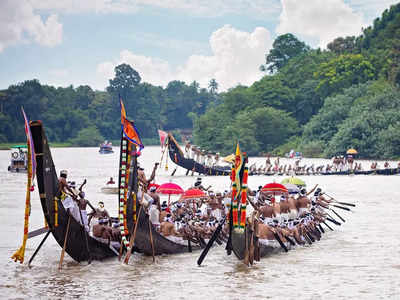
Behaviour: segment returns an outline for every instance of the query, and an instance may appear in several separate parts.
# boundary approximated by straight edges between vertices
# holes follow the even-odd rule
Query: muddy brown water
[[[0,151],[0,299],[58,299],[65,298],[88,299],[209,299],[350,299],[400,299],[400,176],[300,176],[311,187],[318,183],[323,190],[340,201],[352,202],[357,205],[353,212],[335,210],[347,221],[339,227],[332,224],[335,230],[327,232],[319,242],[265,258],[250,268],[246,267],[233,256],[227,256],[223,247],[213,247],[200,268],[195,264],[200,252],[157,257],[154,265],[151,258],[135,254],[128,265],[121,264],[116,258],[101,262],[77,263],[66,254],[62,272],[58,271],[61,249],[54,239],[50,236],[35,259],[32,268],[27,268],[27,262],[44,235],[28,240],[24,264],[15,263],[9,258],[21,244],[23,232],[26,174],[8,173],[9,151]],[[101,200],[112,215],[117,216],[117,196],[103,194],[99,191],[111,175],[117,179],[119,149],[114,147],[114,154],[100,155],[97,148],[57,148],[52,151],[57,170],[65,169],[69,170],[69,179],[75,180],[79,184],[86,178],[88,182],[85,188],[87,198],[95,205]],[[196,181],[197,176],[184,176],[187,171],[179,168],[173,177],[169,176],[176,166],[169,160],[167,172],[163,161],[162,167],[157,173],[157,183],[163,183],[171,180],[186,189]],[[32,213],[30,219],[30,230],[43,227],[43,219],[38,194],[36,189],[32,194]],[[146,147],[140,160],[148,176],[155,161],[160,161],[160,147]],[[202,177],[204,186],[212,185],[213,191],[222,191],[229,188],[229,177]],[[250,176],[249,187],[254,189],[269,182],[280,181],[285,177]],[[326,164],[328,160],[303,159],[301,164]],[[250,163],[264,163],[264,158],[250,158]],[[366,169],[370,162],[363,161],[363,165]],[[294,162],[293,160],[281,159],[281,162]]]

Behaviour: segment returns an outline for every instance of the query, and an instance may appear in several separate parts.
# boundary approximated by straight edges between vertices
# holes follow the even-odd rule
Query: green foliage
[[[331,138],[338,130],[337,126],[347,118],[354,101],[367,93],[368,85],[364,83],[363,85],[355,86],[344,91],[344,93],[336,96],[327,98],[323,106],[317,115],[314,115],[308,123],[304,126],[303,137],[306,143],[316,140],[324,142],[328,142]]]
[[[301,145],[300,150],[302,153],[304,157],[322,157],[326,146],[322,141],[312,141]]]
[[[226,94],[224,98],[225,102],[216,109],[211,109],[201,116],[195,122],[195,127],[194,131],[195,143],[201,145],[207,150],[212,150],[227,154],[232,153],[237,141],[239,141],[243,150],[250,155],[255,155],[261,152],[266,152],[270,151],[284,142],[291,136],[298,132],[298,122],[288,113],[271,107],[245,108],[242,101],[245,99],[249,100],[248,94],[248,89],[240,88]],[[237,107],[242,109],[236,113],[232,111],[232,107]]]
[[[281,35],[276,38],[273,44],[273,46],[268,55],[266,55],[266,68],[262,66],[261,70],[265,69],[273,73],[276,71],[278,71],[287,64],[290,59],[310,50],[310,47],[303,42],[299,41],[293,34],[288,33],[288,34]]]
[[[93,91],[89,86],[58,88],[42,85],[36,80],[30,80],[14,85],[0,92],[0,142],[9,142],[25,140],[24,125],[20,108],[23,106],[29,118],[43,120],[50,142],[70,141],[77,145],[97,145],[105,138],[109,140],[120,140],[120,114],[118,94],[122,96],[129,119],[133,120],[145,143],[158,143],[157,128],[174,132],[175,137],[180,140],[179,131],[193,129],[193,142],[203,149],[210,151],[217,151],[224,155],[232,153],[238,140],[242,149],[252,155],[270,151],[280,155],[294,149],[308,156],[327,156],[344,152],[350,147],[355,147],[362,157],[374,157],[389,158],[400,157],[400,91],[400,3],[387,10],[357,37],[338,37],[328,44],[328,50],[311,49],[290,33],[277,37],[262,69],[271,73],[248,87],[239,85],[217,95],[218,83],[212,78],[204,89],[195,81],[189,84],[174,79],[164,88],[141,82],[140,74],[127,64],[117,66],[106,92]]]
[[[369,60],[360,54],[346,54],[340,56],[320,65],[315,73],[315,77],[319,82],[316,90],[322,97],[326,97],[330,95],[339,93],[344,89],[356,84],[363,83],[369,80],[376,78],[375,69]]]
[[[79,131],[76,137],[70,140],[70,142],[73,146],[88,147],[92,147],[97,146],[104,141],[104,138],[100,133],[96,126],[89,126],[91,127],[84,128]]]
[[[356,46],[356,40],[355,36],[350,36],[343,38],[344,37],[339,37],[335,39],[330,43],[327,46],[328,49],[333,52],[339,55],[353,53],[357,51]]]
[[[400,150],[398,146],[400,143],[399,135],[396,131],[400,126],[400,95],[399,90],[393,87],[387,86],[384,92],[356,101],[350,110],[348,118],[338,126],[338,131],[329,142],[329,144],[325,151],[326,155],[330,155],[340,153],[344,153],[350,146],[359,149],[360,156],[372,158],[379,157],[385,158],[396,157],[400,157]]]
[[[139,73],[135,70],[128,64],[121,64],[115,67],[115,78],[109,80],[109,86],[106,90],[114,96],[118,96],[119,93],[123,99],[129,97],[130,91],[134,88],[140,83],[141,79]]]
[[[272,155],[277,156],[285,156],[285,154],[290,152],[293,149],[297,150],[295,151],[300,151],[300,149],[301,141],[302,141],[300,136],[293,136],[289,138],[286,143],[280,145],[274,149],[271,153]]]

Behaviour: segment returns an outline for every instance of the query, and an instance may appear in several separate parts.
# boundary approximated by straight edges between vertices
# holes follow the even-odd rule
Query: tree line
[[[238,86],[221,95],[221,104],[215,107],[210,107],[206,113],[196,118],[194,125],[194,139],[195,143],[209,149],[225,153],[231,153],[235,143],[239,140],[244,149],[251,155],[266,153],[282,155],[293,149],[311,157],[330,157],[344,154],[350,147],[358,149],[360,157],[369,158],[400,158],[400,95],[399,91],[400,77],[400,3],[389,8],[357,37],[339,37],[329,43],[326,50],[313,49],[290,33],[279,36],[275,39],[272,49],[266,55],[265,64],[259,68],[266,73],[265,77],[249,86]]]
[[[15,142],[24,140],[23,119],[19,108],[23,106],[30,119],[41,119],[44,123],[51,142],[67,142],[73,145],[94,146],[105,139],[118,141],[120,134],[120,123],[119,94],[123,98],[129,118],[134,120],[146,144],[157,142],[157,128],[172,131],[182,129],[193,129],[193,143],[206,150],[226,154],[232,153],[237,140],[250,156],[268,153],[282,155],[294,149],[308,156],[329,157],[343,153],[350,147],[356,148],[363,158],[400,158],[400,89],[400,3],[388,9],[358,36],[337,37],[324,50],[312,48],[290,33],[276,37],[272,48],[265,56],[265,63],[259,67],[266,75],[249,86],[239,85],[223,93],[218,93],[218,84],[215,79],[210,79],[208,89],[200,87],[196,80],[188,85],[181,81],[171,81],[165,88],[142,82],[139,73],[129,65],[121,64],[115,68],[115,77],[111,79],[105,92],[95,91],[88,86],[57,88],[41,84],[35,79],[13,85],[0,92],[0,142]]]
[[[0,92],[0,143],[19,142],[25,140],[24,125],[21,109],[23,107],[30,120],[42,120],[45,126],[48,137],[51,142],[59,142],[79,146],[96,146],[104,140],[119,140],[121,132],[119,95],[123,99],[128,117],[135,122],[143,140],[148,143],[158,143],[158,128],[170,131],[178,129],[192,129],[194,116],[204,114],[208,106],[218,104],[218,96],[216,92],[218,85],[214,80],[210,80],[210,89],[202,88],[194,81],[189,85],[181,81],[171,81],[165,88],[141,82],[141,78],[137,71],[127,64],[121,64],[115,68],[115,77],[111,80],[106,92],[92,90],[89,86],[58,88],[42,84],[37,80],[28,80],[11,86],[7,89]]]

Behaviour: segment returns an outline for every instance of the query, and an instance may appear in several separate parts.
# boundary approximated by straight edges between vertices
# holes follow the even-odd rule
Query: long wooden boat
[[[204,165],[197,162],[193,159],[185,157],[182,150],[175,139],[172,134],[169,133],[167,142],[169,155],[170,159],[177,165],[189,171],[192,171],[201,174],[214,176],[217,175],[230,175],[231,169],[229,166],[223,167],[209,167]],[[348,171],[325,172],[316,172],[312,173],[302,172],[295,172],[295,176],[328,175],[395,175],[400,174],[400,168],[385,168],[387,169],[382,169],[362,171],[354,171],[346,170]],[[277,172],[263,173],[259,174],[258,172],[249,172],[249,175],[277,176],[278,175],[284,176],[289,174],[287,174]]]
[[[137,233],[136,231],[135,247],[141,252],[148,256],[152,255],[152,248],[150,240],[150,228],[151,228],[154,247],[154,253],[155,255],[184,253],[201,249],[201,247],[197,244],[192,244],[190,249],[187,243],[185,244],[178,243],[168,239],[155,230],[151,224],[149,227],[149,219],[147,214],[142,210],[140,215],[137,220],[138,224]],[[138,212],[140,209],[140,204],[138,207]],[[134,228],[133,225],[129,227]]]
[[[63,248],[68,222],[70,218],[69,232],[67,237],[65,250],[74,260],[78,262],[90,260],[102,260],[107,258],[117,256],[116,252],[106,244],[95,239],[88,235],[81,224],[68,214],[58,196],[58,179],[56,170],[52,158],[47,138],[41,121],[33,121],[30,124],[36,157],[37,166],[36,171],[36,175],[41,204],[44,215],[50,231],[59,245]],[[85,235],[87,236],[88,246],[86,244],[86,239]]]
[[[201,247],[197,244],[191,244],[189,248],[188,240],[181,243],[171,240],[159,233],[153,226],[149,220],[149,216],[141,206],[136,197],[138,193],[137,158],[136,146],[129,141],[122,132],[121,139],[119,187],[120,211],[120,221],[123,225],[123,230],[129,231],[126,238],[130,240],[134,237],[134,250],[149,255],[153,254],[152,244],[150,238],[150,229],[151,231],[155,255],[184,253],[199,249]],[[137,227],[135,233],[135,225]],[[121,215],[123,213],[123,219]]]
[[[245,258],[246,246],[246,238],[247,240],[247,247],[250,248],[251,236],[251,232],[246,224],[246,232],[242,232],[232,231],[232,250],[235,255],[239,260],[243,260]],[[277,253],[282,251],[282,248],[274,247],[265,245],[261,243],[258,243],[259,250],[259,254],[260,258],[264,257],[271,254]],[[254,234],[253,236],[253,242],[256,247],[256,239]]]
[[[321,175],[325,176],[336,175],[390,175],[396,175],[400,174],[400,168],[387,168],[385,169],[370,170],[360,171],[353,171],[347,170],[347,171],[325,172],[313,172],[315,173],[309,172],[298,172],[290,173],[298,176],[309,176],[316,175],[314,176]],[[274,172],[264,173],[252,172],[248,174],[253,176],[257,175],[268,176],[289,176],[289,174],[286,174],[282,172]]]
[[[184,154],[180,147],[170,132],[168,135],[168,141],[167,145],[170,159],[176,164],[181,167],[189,171],[192,171],[201,174],[213,176],[218,175],[230,175],[231,169],[229,166],[223,167],[216,166],[212,167],[209,167],[205,165],[201,164],[190,158],[185,158]]]

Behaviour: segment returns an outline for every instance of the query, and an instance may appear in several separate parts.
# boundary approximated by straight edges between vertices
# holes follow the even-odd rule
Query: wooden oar
[[[324,233],[325,233],[325,231],[321,225],[322,224],[318,224],[318,226],[321,232]]]
[[[175,168],[173,172],[172,171],[171,176],[175,176],[174,175],[177,170],[177,168]]]
[[[288,242],[289,240],[289,243],[293,246],[297,245],[296,244],[289,236],[284,235],[285,238]]]
[[[63,269],[62,268],[62,263],[64,258],[66,246],[69,232],[70,223],[71,219],[71,216],[68,211],[69,218],[68,216],[68,221],[67,225],[66,232],[64,240],[63,248],[61,254],[59,264],[59,270]]]
[[[200,266],[203,261],[208,253],[210,248],[211,248],[216,238],[217,238],[221,231],[225,222],[226,218],[226,215],[221,221],[220,223],[214,232],[212,236],[204,249],[201,254],[198,260],[197,259],[197,264]]]
[[[331,198],[328,200],[332,200],[334,202],[344,205],[355,207],[356,205],[352,203],[350,203],[338,201],[336,199],[329,195],[325,193],[322,193],[325,195]]]
[[[345,202],[335,201],[338,203],[344,205],[355,207],[357,205],[350,203]]]
[[[245,237],[245,250],[243,262],[246,266],[249,266],[249,251],[248,236],[248,232],[246,228],[245,229],[244,235]]]
[[[342,209],[347,211],[351,211],[352,210],[346,207],[341,206],[333,204],[332,206],[334,206],[334,207]]]
[[[326,226],[332,231],[334,231],[325,221],[321,222]]]
[[[125,257],[124,262],[126,264],[128,264],[133,249],[134,243],[136,236],[137,229],[140,218],[141,213],[142,211],[143,205],[141,205],[139,211],[137,219],[135,225],[133,236],[131,234],[129,246],[127,250],[127,253]],[[142,193],[144,193],[143,190]]]
[[[336,225],[340,226],[342,224],[333,219],[329,217],[328,217],[325,219],[331,222]]]
[[[148,220],[149,228],[150,243],[151,243],[152,252],[153,264],[155,261],[155,252],[153,240],[152,231],[152,226],[150,220]]]
[[[332,209],[330,209],[332,212],[344,222],[345,222],[345,218],[344,220],[337,212]]]
[[[48,231],[47,232],[45,236],[40,243],[38,247],[35,251],[31,258],[30,259],[28,263],[28,267],[30,267],[30,265],[36,255],[47,238],[51,232],[50,230]]]
[[[91,262],[91,257],[88,241],[88,236],[87,236],[88,234],[86,230],[86,229],[83,219],[81,211],[78,206],[78,208],[80,213],[80,216],[82,224],[82,229],[84,233],[86,247],[88,255],[88,264],[92,263]]]
[[[32,238],[47,232],[49,231],[49,228],[48,227],[44,227],[36,230],[34,230],[28,233],[28,239]]]
[[[275,238],[283,249],[284,249],[285,252],[288,252],[288,250],[286,246],[282,241],[277,233],[273,231],[273,234]]]

